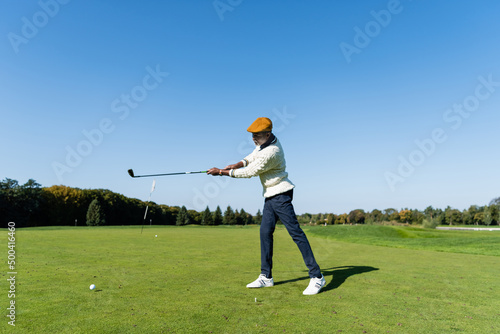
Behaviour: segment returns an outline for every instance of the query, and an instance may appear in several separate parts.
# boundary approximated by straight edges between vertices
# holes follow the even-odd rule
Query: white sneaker
[[[251,283],[247,284],[246,288],[255,288],[270,287],[274,286],[274,283],[273,278],[268,279],[265,275],[261,274],[262,275],[259,275],[258,279]]]
[[[303,291],[303,295],[314,295],[318,293],[319,293],[322,288],[326,283],[324,276],[320,277],[322,278],[311,278],[310,282],[307,288]]]

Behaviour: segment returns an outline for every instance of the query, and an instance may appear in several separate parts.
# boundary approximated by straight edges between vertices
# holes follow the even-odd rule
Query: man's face
[[[270,136],[271,132],[259,132],[257,133],[252,133],[252,138],[256,146],[258,146],[262,145],[267,141]]]

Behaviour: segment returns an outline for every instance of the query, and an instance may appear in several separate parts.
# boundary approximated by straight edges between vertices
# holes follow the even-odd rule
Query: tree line
[[[240,225],[260,223],[261,216],[260,209],[254,217],[243,209],[234,211],[229,205],[224,212],[219,207],[212,213],[207,206],[206,211],[187,210],[185,206],[180,207],[176,206],[160,205],[153,202],[147,202],[132,198],[104,189],[81,189],[59,185],[48,187],[43,187],[31,178],[24,184],[20,184],[15,180],[7,178],[0,182],[0,216],[2,227],[6,227],[9,221],[15,222],[17,227],[54,226],[117,225],[138,225],[142,224],[167,225],[186,225],[190,224],[209,225]],[[147,206],[147,214],[144,220],[146,208]]]
[[[51,226],[120,225],[138,225],[143,223],[158,225],[237,225],[260,224],[262,217],[260,209],[255,216],[243,210],[235,210],[229,205],[223,213],[219,205],[214,212],[207,207],[202,213],[185,207],[171,206],[133,199],[106,189],[80,189],[60,185],[48,187],[43,187],[31,178],[24,185],[15,180],[7,178],[0,182],[0,215],[2,227],[6,227],[9,221],[16,222],[17,227]],[[424,225],[426,227],[434,227],[438,225],[500,225],[500,196],[484,206],[473,205],[462,211],[448,207],[443,210],[430,206],[422,211],[407,208],[400,210],[389,208],[382,211],[377,209],[367,212],[359,208],[343,214],[325,213],[313,214],[307,213],[297,216],[300,224],[374,224],[387,222]],[[147,216],[143,218],[147,207]]]
[[[484,225],[488,226],[493,225],[500,225],[500,197],[492,200],[489,204],[484,206],[472,205],[462,211],[452,208],[449,206],[443,210],[429,206],[422,211],[415,209],[410,209],[406,208],[399,211],[393,208],[388,208],[383,211],[376,209],[370,212],[366,212],[361,209],[352,210],[348,213],[338,214],[329,213],[311,214],[307,213],[299,216],[299,222],[313,224],[374,224],[387,222],[408,224],[409,225],[424,225],[424,227],[434,227],[438,225]]]

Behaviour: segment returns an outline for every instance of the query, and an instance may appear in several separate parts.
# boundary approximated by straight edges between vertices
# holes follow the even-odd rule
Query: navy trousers
[[[309,278],[315,277],[320,278],[322,275],[314,257],[313,252],[306,236],[299,224],[292,204],[293,194],[293,190],[265,199],[262,220],[260,228],[261,256],[261,273],[272,279],[273,236],[278,218],[285,226],[288,232],[298,247],[302,255],[304,261],[309,271]]]

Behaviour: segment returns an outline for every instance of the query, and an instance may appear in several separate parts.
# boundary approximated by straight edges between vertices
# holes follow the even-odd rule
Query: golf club
[[[186,172],[168,173],[159,174],[141,175],[134,175],[133,169],[129,169],[128,172],[129,175],[134,178],[145,177],[165,176],[175,175],[190,174],[202,173],[206,173],[208,171],[202,171]]]

